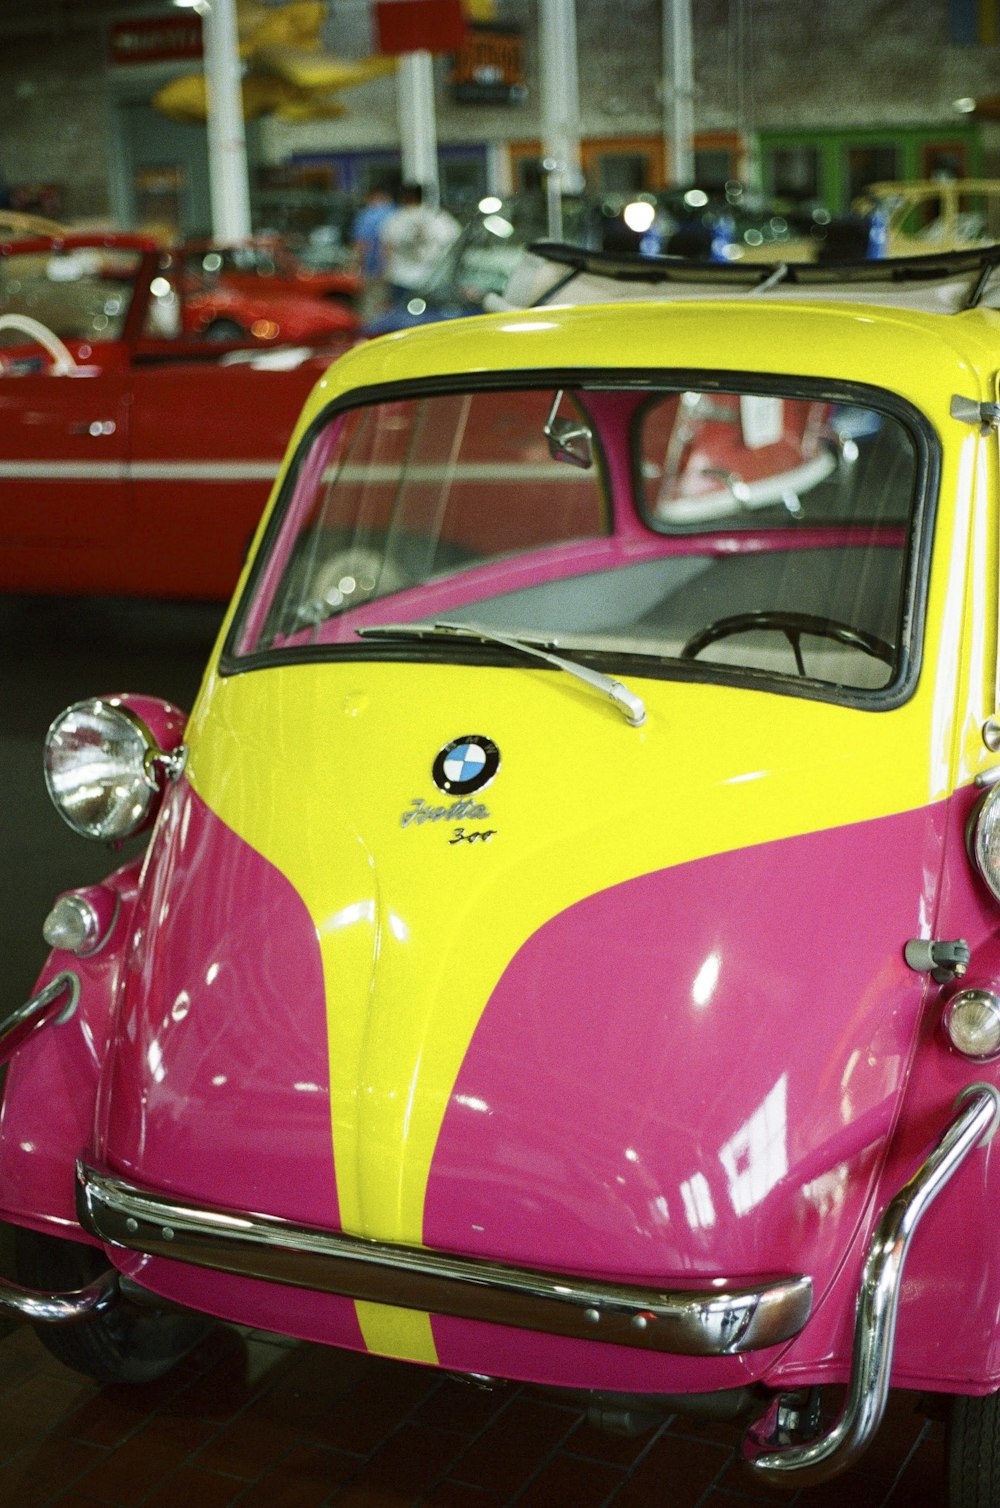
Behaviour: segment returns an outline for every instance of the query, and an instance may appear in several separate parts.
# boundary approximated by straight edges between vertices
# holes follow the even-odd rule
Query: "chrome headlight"
[[[982,989],[968,989],[959,992],[948,1001],[943,1016],[943,1023],[946,1034],[953,1047],[963,1055],[974,1060],[989,1060],[1000,1054],[1000,998],[991,991]]]
[[[135,833],[151,819],[160,790],[156,763],[164,758],[146,724],[117,699],[92,698],[75,704],[54,719],[45,741],[44,766],[46,784],[53,803],[68,825],[83,836],[105,841],[118,841]]]
[[[970,846],[976,866],[994,896],[1000,901],[1000,785],[995,785],[990,788],[973,813]]]

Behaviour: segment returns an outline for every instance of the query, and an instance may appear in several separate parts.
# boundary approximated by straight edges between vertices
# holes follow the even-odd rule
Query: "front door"
[[[46,359],[39,358],[39,370],[0,375],[0,545],[7,547],[42,545],[71,548],[101,545],[115,541],[129,524],[130,502],[126,469],[128,414],[128,373],[115,362],[110,368],[94,367],[80,375],[52,376]]]

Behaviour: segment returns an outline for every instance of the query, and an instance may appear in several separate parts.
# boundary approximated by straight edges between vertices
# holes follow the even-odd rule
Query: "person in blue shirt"
[[[369,189],[364,203],[355,216],[351,231],[351,243],[363,284],[361,299],[363,316],[368,316],[379,311],[387,301],[385,278],[385,252],[382,239],[383,227],[398,207],[389,189],[385,184],[373,184]]]

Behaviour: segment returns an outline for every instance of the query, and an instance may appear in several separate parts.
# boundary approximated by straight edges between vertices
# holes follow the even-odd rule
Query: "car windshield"
[[[228,274],[242,274],[267,278],[291,276],[293,271],[288,256],[275,246],[252,243],[246,243],[230,246],[201,246],[184,248],[182,254],[183,267],[186,275],[198,277],[207,284]]]
[[[141,253],[132,249],[97,246],[13,252],[0,258],[0,313],[25,316],[38,321],[63,339],[113,340],[119,338],[132,300]],[[0,332],[0,343],[22,345],[26,336],[14,328]]]
[[[901,684],[913,663],[904,625],[911,625],[916,532],[929,443],[919,423],[890,402],[825,391],[682,386],[666,379],[640,385],[572,383],[405,394],[333,413],[317,428],[297,459],[238,618],[228,660],[309,658],[373,652],[389,626],[409,625],[407,653],[447,651],[431,639],[435,623],[462,624],[568,651],[597,667],[649,674],[769,678],[777,689],[856,700]]]

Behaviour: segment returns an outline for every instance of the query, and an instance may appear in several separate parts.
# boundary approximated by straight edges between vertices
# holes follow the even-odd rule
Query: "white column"
[[[539,0],[540,72],[543,160],[549,199],[549,235],[556,239],[562,235],[561,195],[580,192],[583,186],[580,147],[580,119],[575,0]]]
[[[207,0],[202,10],[208,109],[207,122],[213,237],[226,244],[245,239],[251,234],[248,171],[241,89],[241,69],[238,46],[235,0]]]
[[[418,51],[400,56],[397,74],[397,99],[403,181],[423,184],[426,202],[437,205],[439,191],[433,64],[432,54],[427,51]]]
[[[663,93],[665,110],[664,131],[668,181],[675,184],[690,184],[694,178],[694,99],[691,0],[663,0]]]

